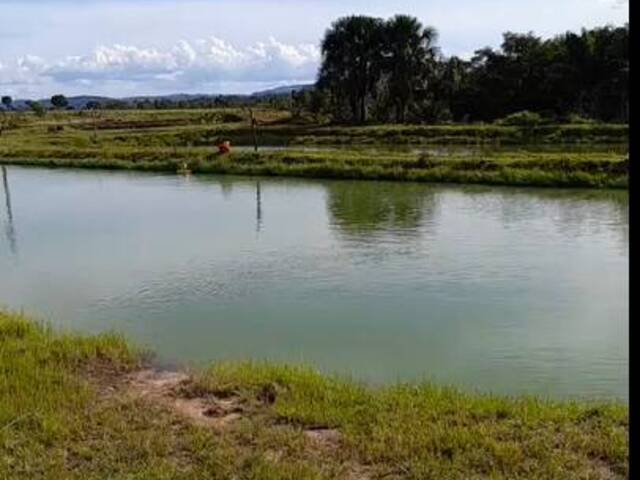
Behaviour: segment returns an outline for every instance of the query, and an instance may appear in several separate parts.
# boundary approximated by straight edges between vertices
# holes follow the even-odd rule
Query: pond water
[[[578,143],[572,144],[555,143],[551,144],[525,144],[500,146],[494,143],[462,144],[429,144],[419,145],[403,144],[393,145],[376,143],[372,144],[355,145],[350,143],[343,144],[329,144],[307,145],[302,144],[280,145],[259,145],[259,151],[325,151],[344,150],[366,152],[375,151],[377,155],[381,152],[424,154],[442,158],[466,156],[475,156],[505,153],[588,153],[598,152],[623,155],[628,154],[629,148],[628,143],[620,143],[598,144],[588,143],[582,144]],[[233,151],[254,151],[254,145],[233,145]]]
[[[432,185],[405,183],[275,179],[221,176],[181,176],[140,173],[6,167],[0,201],[0,304],[37,315],[63,327],[92,332],[116,329],[157,352],[160,362],[176,363],[249,358],[309,363],[326,371],[377,383],[411,380],[431,380],[472,390],[510,394],[533,393],[551,397],[628,398],[628,192]]]

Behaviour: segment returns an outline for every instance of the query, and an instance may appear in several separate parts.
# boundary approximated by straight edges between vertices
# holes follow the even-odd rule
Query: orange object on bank
[[[218,145],[218,153],[222,154],[229,153],[231,150],[231,146],[230,141],[224,141]]]

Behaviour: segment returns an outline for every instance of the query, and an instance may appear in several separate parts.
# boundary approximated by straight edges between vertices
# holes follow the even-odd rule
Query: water
[[[281,151],[285,150],[296,151],[328,151],[343,150],[367,152],[375,151],[376,153],[387,152],[391,154],[400,152],[404,153],[423,154],[441,158],[487,155],[506,153],[591,153],[598,152],[623,155],[628,154],[629,148],[628,143],[620,143],[598,144],[588,143],[582,144],[578,143],[572,144],[565,143],[541,144],[498,145],[494,143],[462,144],[435,144],[413,145],[409,144],[389,145],[379,143],[356,145],[349,143],[342,144],[327,144],[307,145],[303,144],[259,145],[259,151]],[[254,151],[254,145],[233,145],[233,151]]]
[[[8,167],[0,220],[0,303],[34,313],[64,327],[93,332],[116,329],[156,351],[162,361],[202,363],[219,359],[263,358],[305,363],[374,383],[427,379],[468,389],[510,394],[533,393],[551,397],[628,398],[628,197],[627,192],[443,186],[404,183],[263,179],[216,176],[187,177],[139,173],[36,169]]]

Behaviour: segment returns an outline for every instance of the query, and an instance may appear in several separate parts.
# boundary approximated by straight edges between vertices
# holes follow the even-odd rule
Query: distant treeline
[[[45,101],[22,101],[17,105],[10,96],[2,96],[0,104],[0,111],[19,111],[30,110],[40,115],[45,115],[48,110],[58,111],[63,110],[155,110],[176,109],[192,109],[238,107],[258,105],[280,109],[290,109],[292,101],[289,96],[280,94],[244,95],[180,95],[178,99],[167,96],[122,99],[89,97],[68,97],[58,94]]]
[[[50,104],[53,109],[156,109],[233,107],[259,104],[273,108],[291,110],[295,118],[309,113],[317,119],[322,116],[338,123],[426,123],[494,121],[502,118],[506,123],[534,124],[542,121],[567,122],[595,120],[609,122],[627,122],[629,115],[629,27],[606,26],[576,33],[569,32],[544,40],[532,33],[505,33],[500,49],[484,48],[476,51],[471,60],[443,56],[437,45],[437,31],[410,16],[397,15],[387,20],[365,16],[349,16],[336,20],[327,31],[322,41],[322,61],[315,88],[304,88],[284,94],[252,96],[244,95],[164,97],[83,102],[82,106],[70,105],[62,94],[52,97]],[[42,116],[47,109],[37,102],[30,102],[27,106]],[[4,96],[0,108],[12,109],[12,98]]]
[[[127,109],[150,110],[175,109],[192,109],[237,107],[260,104],[265,105],[282,106],[281,96],[273,95],[256,96],[246,95],[228,95],[208,96],[205,95],[201,96],[193,96],[183,99],[173,99],[166,97],[150,98],[131,100],[111,100],[103,102],[87,102],[86,109]]]
[[[313,111],[326,111],[336,118],[347,122],[362,123],[370,120],[380,122],[488,121],[525,111],[559,120],[579,116],[605,121],[627,121],[629,113],[629,27],[601,27],[574,33],[570,32],[545,40],[530,33],[521,34],[506,32],[500,49],[485,48],[478,50],[470,60],[442,56],[436,44],[437,34],[433,27],[425,27],[414,17],[398,15],[388,20],[363,16],[352,16],[338,19],[326,33],[322,45],[322,62],[316,91],[304,93],[299,100]]]

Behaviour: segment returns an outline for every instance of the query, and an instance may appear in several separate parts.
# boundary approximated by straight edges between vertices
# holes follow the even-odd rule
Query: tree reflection
[[[401,234],[405,236],[419,236],[422,225],[432,222],[436,207],[434,188],[420,184],[381,182],[357,182],[335,181],[327,184],[328,199],[327,206],[332,227],[341,234],[353,237],[365,237],[375,233]]]

